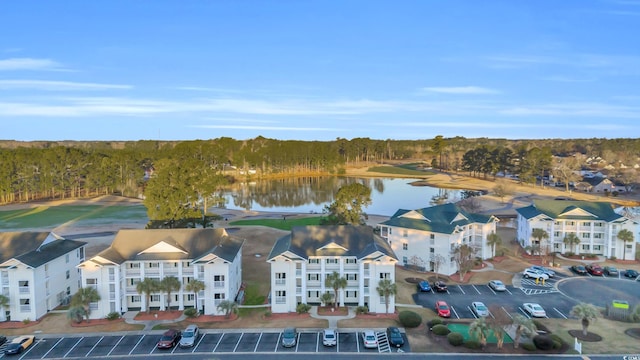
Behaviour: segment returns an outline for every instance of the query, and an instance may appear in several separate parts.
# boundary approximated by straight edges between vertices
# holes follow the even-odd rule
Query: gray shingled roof
[[[420,230],[444,234],[452,234],[458,226],[463,226],[475,223],[488,223],[496,219],[491,216],[466,212],[458,206],[452,203],[439,205],[415,210],[414,211],[419,214],[427,220],[405,217],[401,216],[413,211],[412,210],[400,209],[388,220],[380,224],[383,225],[394,227]]]
[[[613,204],[606,202],[575,201],[571,200],[534,200],[533,204],[516,210],[519,214],[528,219],[543,214],[553,219],[595,220],[601,220],[609,222],[615,221],[624,217],[614,212]],[[594,215],[596,217],[576,214],[566,214],[576,210],[582,210]]]
[[[10,259],[15,259],[27,265],[35,268],[40,266],[87,244],[84,242],[65,239],[49,232],[1,232],[0,237],[0,264]],[[50,241],[43,245],[48,237]]]
[[[110,247],[96,255],[118,264],[128,261],[159,260],[196,260],[208,254],[213,254],[229,262],[233,261],[242,247],[243,240],[233,236],[228,235],[225,229],[219,228],[213,229],[207,228],[205,229],[150,229],[120,230],[116,236]],[[141,253],[145,250],[161,242],[164,242],[180,250],[186,251],[186,254],[180,251],[164,253]]]
[[[302,258],[307,259],[312,256],[352,256],[361,259],[378,251],[397,260],[395,253],[384,239],[378,235],[373,233],[373,229],[368,226],[336,225],[338,226],[304,226],[292,228],[291,233],[277,240],[268,257],[268,261],[286,252],[290,252]],[[332,243],[340,247],[332,247],[322,248]]]

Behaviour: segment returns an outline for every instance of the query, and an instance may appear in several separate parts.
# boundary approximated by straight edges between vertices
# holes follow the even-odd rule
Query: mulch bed
[[[625,335],[626,334],[636,339],[639,339],[640,341],[640,328],[630,328],[625,331]]]
[[[237,319],[239,315],[235,314],[230,314],[229,318],[223,315],[215,316],[217,315],[201,315],[196,317],[190,318],[185,319],[190,322],[200,323],[215,322],[222,322],[233,321]]]
[[[506,257],[504,256],[496,256],[489,260],[489,261],[493,263],[499,263],[503,261]]]
[[[121,318],[119,319],[110,320],[106,319],[92,319],[88,322],[85,320],[79,323],[75,322],[76,321],[71,322],[71,326],[74,327],[89,327],[107,324],[111,323],[124,322],[124,319]]]
[[[272,313],[269,315],[263,315],[263,319],[271,319],[275,320],[282,319],[292,319],[290,320],[303,319],[310,318],[310,314],[308,313],[299,314],[295,312],[291,312],[287,313]]]
[[[146,321],[157,320],[174,320],[178,318],[183,314],[182,311],[152,311],[148,313],[146,312],[140,312],[135,316],[134,320]]]
[[[583,334],[582,330],[569,330],[568,333],[572,336],[576,338],[581,341],[588,342],[598,342],[602,340],[602,337],[599,335],[594,333],[588,332],[586,336]]]
[[[26,323],[18,321],[3,321],[5,322],[0,322],[0,329],[18,329],[25,328],[36,325],[40,322],[38,321],[31,321]]]
[[[460,278],[460,274],[458,273],[456,273],[448,277],[454,282],[463,283],[468,283],[474,274],[474,273],[470,271],[465,274],[464,278]]]
[[[348,308],[344,307],[339,307],[334,310],[334,308],[333,307],[329,307],[323,306],[325,307],[318,307],[318,315],[323,316],[344,316],[348,315]]]

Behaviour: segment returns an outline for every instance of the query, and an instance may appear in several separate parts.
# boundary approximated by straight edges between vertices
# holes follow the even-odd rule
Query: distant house
[[[9,298],[9,305],[8,310],[0,309],[0,322],[8,319],[12,321],[35,320],[39,319],[50,311],[67,302],[78,289],[80,277],[75,267],[84,260],[85,242],[70,240],[65,239],[51,232],[2,232],[0,236],[0,292]]]
[[[596,178],[585,180],[592,185],[591,192],[597,193],[601,193],[610,192],[616,191],[616,186],[612,181],[607,178],[595,177]]]
[[[468,244],[476,250],[476,256],[485,259],[495,256],[487,242],[487,236],[491,233],[496,231],[496,224],[499,220],[493,216],[469,213],[454,204],[449,203],[415,210],[399,210],[388,220],[379,224],[381,235],[389,244],[404,265],[415,265],[413,259],[417,259],[424,263],[426,270],[435,271],[433,260],[436,256],[447,260],[438,267],[438,272],[445,275],[451,275],[458,271],[457,265],[452,258],[452,251],[457,245]]]
[[[397,259],[393,251],[386,242],[369,226],[312,226],[294,227],[290,233],[276,241],[267,259],[271,266],[271,309],[273,313],[295,312],[298,304],[321,304],[321,297],[325,292],[333,293],[333,289],[325,284],[325,280],[329,274],[336,272],[347,280],[346,288],[340,290],[337,300],[340,306],[348,305],[367,306],[372,313],[384,313],[386,309],[385,299],[376,290],[380,281],[386,279],[395,282],[395,267]],[[393,295],[389,300],[389,312],[395,312],[395,301]]]
[[[195,307],[205,314],[216,315],[222,314],[216,307],[224,300],[234,301],[240,289],[242,276],[241,261],[243,240],[230,236],[223,228],[207,229],[170,229],[120,230],[109,247],[78,266],[81,272],[83,286],[91,286],[96,288],[101,296],[101,301],[92,305],[91,318],[103,318],[112,312],[122,313],[131,310],[166,309],[167,303],[166,295],[161,291],[156,291],[151,295],[150,303],[146,303],[145,295],[137,292],[137,284],[145,278],[151,278],[159,281],[168,276],[174,276],[183,284],[179,291],[172,294],[171,305],[183,310],[187,307]],[[195,294],[184,289],[185,285],[194,279],[204,282],[205,288],[197,297],[199,304],[195,303]]]
[[[612,204],[605,202],[575,201],[565,200],[535,200],[531,205],[517,209],[517,238],[523,247],[535,245],[546,247],[553,252],[575,252],[582,253],[603,255],[607,257],[614,256],[621,259],[625,256],[629,259],[635,257],[635,242],[631,244],[624,244],[616,237],[620,230],[626,229],[634,233],[634,237],[638,236],[636,229],[637,224],[631,219],[615,212]],[[549,237],[543,244],[538,244],[536,239],[532,237],[533,230],[537,228],[545,230]],[[574,233],[581,241],[578,245],[564,245],[564,240],[568,233]]]

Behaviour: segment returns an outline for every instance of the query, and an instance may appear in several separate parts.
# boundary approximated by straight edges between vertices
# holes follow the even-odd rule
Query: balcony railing
[[[19,293],[22,294],[26,294],[30,293],[30,289],[29,286],[19,286]]]
[[[302,295],[302,287],[296,287],[296,295]]]
[[[20,311],[23,312],[31,312],[31,310],[30,305],[20,305]]]
[[[182,271],[183,276],[193,276],[194,272],[194,269],[191,267],[185,267],[187,268],[183,268]]]
[[[139,277],[141,273],[140,269],[138,268],[128,268],[130,269],[126,269],[126,276],[130,276]]]
[[[300,269],[296,269],[295,274],[298,278],[299,277],[302,275],[302,270]]]
[[[225,282],[223,281],[214,281],[214,288],[224,288],[225,286]]]
[[[286,279],[276,279],[275,281],[275,285],[286,285]]]
[[[286,297],[276,297],[275,299],[275,303],[278,304],[286,304]]]

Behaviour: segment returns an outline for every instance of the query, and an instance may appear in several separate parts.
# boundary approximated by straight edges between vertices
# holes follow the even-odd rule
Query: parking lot
[[[166,350],[160,350],[155,347],[161,335],[158,331],[148,334],[136,334],[104,336],[37,337],[35,344],[18,356],[7,357],[4,353],[0,354],[0,358],[22,359],[83,358],[139,355],[151,356],[163,354],[197,353],[201,354],[212,353],[302,353],[365,353],[398,352],[393,348],[389,348],[384,329],[378,329],[377,333],[379,345],[376,349],[368,349],[364,347],[361,333],[354,331],[339,332],[337,345],[332,347],[323,346],[321,333],[317,331],[299,332],[296,347],[285,348],[280,345],[281,332],[206,332],[201,335],[193,348],[184,348],[176,347]],[[405,343],[401,351],[406,352],[411,351],[405,334]]]
[[[589,302],[595,305],[604,307],[614,299],[627,301],[631,304],[637,303],[640,298],[640,283],[629,286],[633,280],[625,278],[621,275],[612,277],[602,276],[595,277],[588,274],[584,276],[567,275],[562,273],[556,273],[555,277],[543,282],[537,282],[533,279],[521,279],[521,287],[507,286],[507,290],[503,292],[496,292],[487,285],[449,285],[446,292],[417,292],[413,297],[415,302],[427,308],[434,308],[436,300],[444,300],[450,306],[452,319],[473,319],[477,317],[471,309],[472,302],[480,301],[494,311],[499,311],[510,317],[514,314],[519,314],[531,317],[523,308],[523,303],[538,303],[545,309],[547,318],[568,318],[572,307],[581,302]],[[489,316],[495,317],[496,313]],[[595,292],[598,296],[594,297]]]

